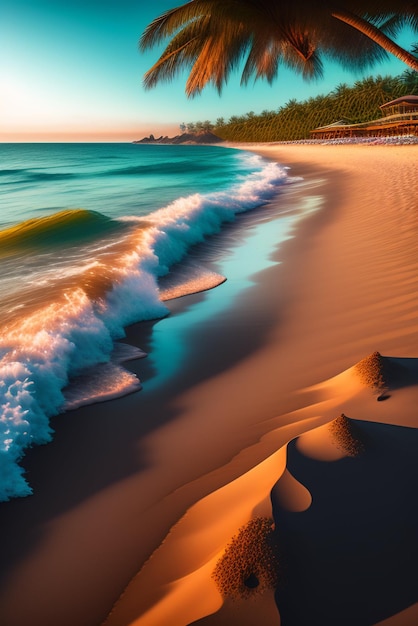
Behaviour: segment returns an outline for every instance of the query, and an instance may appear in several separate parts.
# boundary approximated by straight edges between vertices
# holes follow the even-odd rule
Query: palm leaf
[[[199,94],[206,84],[213,83],[220,92],[232,72],[243,64],[241,83],[246,84],[251,77],[265,79],[271,83],[278,74],[280,63],[290,67],[308,79],[322,76],[322,54],[337,61],[348,69],[363,69],[387,58],[385,47],[414,67],[414,59],[378,33],[393,35],[406,23],[418,29],[418,8],[413,0],[403,1],[394,13],[392,0],[343,0],[337,14],[333,0],[324,0],[314,6],[310,0],[293,0],[287,3],[277,0],[191,0],[183,5],[167,11],[153,21],[145,30],[139,42],[140,50],[145,50],[171,36],[171,40],[158,60],[145,75],[144,83],[147,88],[155,86],[160,80],[170,80],[180,71],[189,68],[190,72],[186,85],[187,96]]]

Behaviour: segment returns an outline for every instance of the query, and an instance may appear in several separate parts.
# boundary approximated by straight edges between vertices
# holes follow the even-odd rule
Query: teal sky
[[[276,109],[292,98],[301,99],[327,92],[341,82],[351,83],[373,73],[397,75],[407,68],[395,59],[362,73],[351,74],[332,64],[326,66],[324,79],[306,84],[301,77],[283,68],[272,86],[260,81],[244,88],[239,86],[239,76],[233,76],[220,97],[211,86],[191,101],[184,94],[185,76],[179,76],[173,83],[163,84],[148,92],[142,88],[142,76],[158,57],[158,48],[143,56],[138,49],[138,40],[147,24],[167,9],[182,3],[176,0],[3,0],[0,11],[0,141],[78,141],[83,140],[130,141],[150,134],[178,134],[180,123],[243,114],[250,111],[260,112],[264,109]],[[405,32],[399,42],[408,47],[418,37]]]

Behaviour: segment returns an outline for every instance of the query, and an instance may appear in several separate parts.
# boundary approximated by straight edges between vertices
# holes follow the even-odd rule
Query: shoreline
[[[284,461],[288,441],[336,418],[341,410],[353,410],[363,420],[417,427],[414,409],[417,393],[416,386],[400,392],[386,404],[377,404],[375,394],[358,388],[349,377],[342,386],[326,382],[317,389],[311,387],[346,370],[375,349],[386,345],[389,354],[414,356],[417,346],[417,324],[404,312],[417,297],[407,278],[405,289],[400,284],[378,284],[388,245],[395,237],[392,229],[388,237],[382,227],[378,233],[375,227],[380,224],[381,203],[370,201],[366,191],[370,185],[367,170],[370,155],[345,147],[337,154],[322,146],[302,156],[297,147],[290,151],[271,146],[254,150],[292,167],[291,174],[320,178],[327,189],[325,210],[299,224],[296,243],[292,241],[278,252],[287,264],[280,285],[292,305],[287,319],[282,317],[279,330],[287,330],[274,345],[280,346],[279,362],[268,359],[268,348],[264,353],[261,361],[266,369],[275,369],[293,391],[305,400],[301,405],[293,395],[293,410],[286,414],[287,403],[279,391],[282,413],[270,420],[266,435],[261,438],[258,452],[265,447],[262,462],[254,447],[242,451],[241,457],[252,458],[253,467],[191,508],[170,533],[163,544],[128,587],[106,625],[115,626],[130,623],[163,625],[169,616],[177,624],[191,623],[191,606],[181,606],[182,581],[202,610],[212,596],[211,615],[193,622],[204,625],[252,624],[254,619],[247,602],[220,605],[207,572],[199,592],[186,586],[187,575],[194,570],[192,564],[176,573],[177,582],[161,575],[166,563],[179,560],[183,532],[192,536],[198,531],[207,540],[206,553],[221,555],[222,549],[244,522],[256,514],[269,514],[268,493],[282,473],[289,474]],[[267,624],[279,624],[271,594],[264,597],[257,601],[255,612]],[[138,598],[148,587],[149,579],[153,588],[165,580],[165,600],[143,605]],[[286,498],[298,506],[304,486],[295,481],[291,489],[284,487]],[[407,625],[416,608],[402,607],[399,618],[391,618],[390,623]],[[403,258],[398,259],[392,253],[390,261],[399,276],[411,274],[410,269],[402,267]],[[216,528],[204,521],[214,518],[215,510],[225,535],[216,537]],[[416,218],[412,219],[401,235],[409,237],[417,227]],[[391,156],[380,148],[376,155],[382,163],[391,164]],[[384,179],[386,184],[398,186],[399,171]],[[227,515],[221,512],[226,493],[232,502],[241,504],[230,505]],[[396,309],[383,310],[385,299],[399,301]],[[405,174],[410,183],[414,183],[412,160]],[[305,594],[296,587],[292,592],[296,603]],[[351,275],[343,273],[347,262],[358,270]],[[363,241],[356,226],[366,221]],[[416,255],[411,250],[407,260],[416,267]],[[371,206],[374,214],[364,216],[360,209]],[[405,210],[412,208],[413,201],[404,196]],[[402,242],[397,242],[397,252],[406,257]],[[388,217],[397,221],[392,201]],[[363,157],[363,174],[359,176],[359,156]],[[360,204],[352,216],[352,203],[354,198]],[[183,616],[177,623],[174,618],[176,607]],[[360,311],[346,308],[349,302],[356,303]],[[372,613],[378,622],[379,607],[372,607]],[[318,592],[316,609],[321,611],[321,596]],[[315,619],[311,606],[305,618]],[[276,453],[267,445],[270,440],[278,449]],[[303,329],[302,321],[316,326]],[[317,623],[328,623],[323,614]],[[335,344],[336,337],[341,336],[341,346]],[[335,267],[330,267],[329,258],[335,259]],[[271,464],[277,464],[275,475],[271,470]],[[404,327],[394,333],[393,325]],[[353,242],[358,242],[359,248],[352,250]],[[296,371],[289,371],[289,359]],[[347,160],[349,156],[356,157],[355,163]],[[383,168],[377,178],[382,183]],[[413,580],[413,570],[405,573]],[[206,564],[214,567],[216,558]],[[303,372],[296,367],[303,362]],[[373,174],[382,167],[379,162]],[[371,309],[375,316],[365,315]],[[169,579],[173,589],[168,593]],[[329,624],[335,623],[335,612]],[[321,446],[326,448],[321,433]],[[377,311],[381,315],[376,326]]]
[[[202,347],[204,358],[196,358],[181,387],[167,388],[164,399],[138,394],[57,417],[55,441],[38,453],[34,450],[28,465],[40,484],[33,498],[3,506],[10,529],[26,531],[27,545],[15,550],[0,602],[0,615],[8,626],[22,626],[38,615],[43,626],[55,626],[58,609],[60,626],[93,626],[117,598],[117,589],[122,589],[147,560],[147,565],[127,589],[108,621],[109,626],[126,623],[124,615],[148,626],[166,625],[165,616],[172,615],[172,626],[190,623],[230,624],[231,610],[242,619],[247,607],[226,605],[211,617],[203,617],[221,607],[221,599],[209,576],[222,547],[255,512],[268,512],[268,493],[285,468],[285,445],[290,439],[332,419],[344,399],[359,419],[418,427],[409,406],[417,391],[406,386],[386,402],[369,404],[363,392],[351,397],[350,384],[329,393],[329,387],[311,388],[345,371],[375,349],[388,356],[414,358],[418,350],[418,328],[413,313],[417,303],[417,218],[414,211],[414,193],[405,188],[416,183],[417,146],[271,146],[250,149],[292,167],[291,175],[303,175],[317,195],[324,198],[324,207],[297,225],[296,235],[273,253],[274,265],[258,274],[252,297],[242,298],[248,309],[256,302],[259,327],[249,332],[251,316],[244,306],[236,307],[209,331]],[[93,452],[76,441],[81,428],[94,440],[98,428],[105,430],[105,441]],[[147,424],[136,423],[137,401],[148,406]],[[129,329],[128,340],[139,331],[138,344],[151,335],[143,326]],[[298,191],[288,188],[277,201],[299,202]],[[270,597],[257,607],[258,614],[275,615]],[[198,294],[173,305],[185,310],[204,296]],[[250,344],[229,359],[227,347]],[[200,539],[186,559],[187,544],[197,534]],[[115,412],[120,417],[122,433],[114,436]],[[60,484],[59,506],[48,503]],[[65,451],[54,480],[48,475]],[[74,482],[85,482],[83,490],[74,494]],[[65,466],[77,451],[77,467]],[[32,603],[22,607],[21,596],[29,595]],[[225,509],[227,501],[239,504],[232,512]],[[165,415],[158,415],[159,400],[164,401]],[[126,442],[132,437],[133,444],[126,455]],[[134,591],[137,583],[141,585],[141,597]],[[216,336],[222,349],[213,349]],[[163,542],[151,560],[146,559]],[[388,222],[381,219],[384,206]]]

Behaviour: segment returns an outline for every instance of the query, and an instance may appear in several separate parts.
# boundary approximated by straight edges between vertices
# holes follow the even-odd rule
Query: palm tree
[[[244,2],[239,8],[240,20],[237,19],[237,0],[231,0],[223,2],[199,0],[193,0],[185,5],[167,12],[150,24],[141,38],[140,45],[142,49],[149,48],[167,36],[174,35],[160,59],[145,76],[145,87],[155,86],[160,80],[169,79],[185,65],[192,68],[186,86],[186,92],[189,96],[200,92],[208,81],[212,81],[220,91],[232,71],[240,62],[243,55],[248,51],[248,56],[243,75],[243,82],[247,81],[256,67],[257,76],[264,76],[271,82],[277,73],[277,66],[280,59],[296,67],[306,75],[321,75],[322,67],[320,61],[303,34],[294,33],[292,37],[300,39],[297,51],[285,33],[280,33],[273,37],[265,37],[262,21],[254,33],[252,27],[253,8]]]
[[[400,58],[414,70],[418,70],[418,58],[397,45],[387,34],[395,34],[400,27],[407,24],[418,30],[418,10],[415,2],[411,0],[404,2],[394,15],[391,3],[385,0],[361,2],[357,0],[342,0],[344,7],[336,9],[332,0],[324,0],[312,7],[310,0],[294,0],[286,4],[280,0],[191,0],[185,4],[170,10],[155,19],[145,30],[140,40],[140,48],[145,51],[169,36],[173,37],[159,59],[145,75],[144,84],[149,89],[162,80],[171,80],[176,72],[186,67],[192,68],[186,84],[186,94],[192,96],[200,92],[208,82],[212,82],[220,92],[231,72],[245,60],[242,78],[244,85],[253,75],[255,79],[262,77],[271,82],[276,76],[281,63],[301,72],[306,79],[322,76],[321,53],[337,60],[347,67],[364,68],[386,57],[388,52]]]

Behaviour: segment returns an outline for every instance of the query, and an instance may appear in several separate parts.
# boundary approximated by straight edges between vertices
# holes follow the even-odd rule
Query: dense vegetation
[[[418,95],[418,73],[412,70],[408,70],[397,77],[383,76],[369,77],[357,82],[351,87],[345,84],[338,85],[331,93],[310,98],[304,101],[291,100],[277,110],[265,110],[260,114],[250,112],[242,116],[233,116],[227,121],[220,117],[213,125],[209,122],[197,122],[192,125],[194,131],[209,128],[218,136],[228,141],[259,142],[282,141],[307,139],[312,129],[335,122],[341,119],[346,119],[353,123],[364,122],[383,117],[379,106],[403,95]],[[184,127],[190,130],[189,125],[181,125]]]

